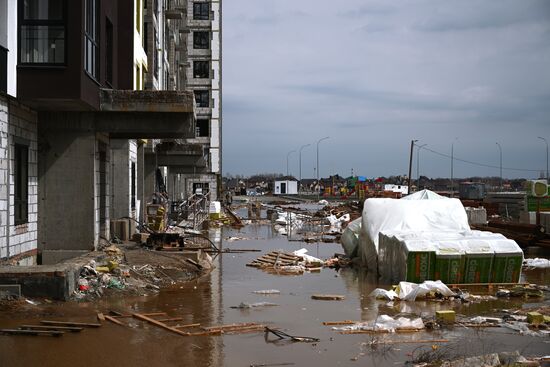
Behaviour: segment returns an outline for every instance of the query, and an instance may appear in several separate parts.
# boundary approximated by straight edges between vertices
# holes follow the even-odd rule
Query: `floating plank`
[[[210,330],[212,331],[207,331],[191,333],[188,333],[188,336],[200,336],[217,335],[221,335],[223,331],[219,330]]]
[[[345,320],[341,321],[330,321],[322,322],[323,325],[350,325],[354,324],[359,323],[359,321]]]
[[[324,294],[315,294],[311,296],[312,299],[317,300],[344,300],[346,296],[342,295],[338,295]]]
[[[65,333],[61,331],[45,330],[31,330],[11,329],[0,329],[0,333],[15,335],[29,335],[38,336],[42,335],[51,336],[61,336]]]
[[[188,336],[191,334],[182,331],[158,321],[143,314],[135,313],[132,316],[140,320],[148,322],[157,326],[164,329],[183,336]]]
[[[105,315],[104,318],[109,321],[118,325],[122,326],[126,326],[125,324],[118,320],[114,317],[113,316]]]
[[[172,327],[179,329],[187,328],[200,327],[201,324],[199,323],[195,323],[193,324],[182,325],[180,326],[178,325]]]
[[[95,323],[89,323],[75,322],[59,321],[41,320],[40,323],[47,325],[71,326],[94,327],[93,328],[101,327],[101,324]]]
[[[163,322],[178,321],[182,321],[183,319],[183,317],[175,317],[171,318],[159,319],[156,321]]]
[[[79,332],[83,330],[83,328],[81,327],[56,326],[40,325],[22,325],[21,324],[20,329],[41,330],[58,331],[62,331]]]
[[[105,321],[105,315],[104,317],[103,313],[98,313],[97,316],[98,320],[103,321]]]
[[[224,330],[229,329],[246,327],[259,325],[259,324],[252,322],[248,323],[239,323],[223,325],[213,326],[207,327],[203,327],[204,330],[215,330],[219,329]]]
[[[124,314],[119,312],[111,311],[111,313],[115,314],[115,315],[111,317],[120,318],[129,318],[133,317],[133,314]],[[146,317],[159,316],[164,316],[168,315],[164,312],[155,312],[153,313],[143,313],[140,315],[148,316]]]
[[[426,339],[424,340],[406,340],[398,341],[390,340],[384,341],[384,340],[372,343],[376,345],[379,344],[421,344],[430,343],[428,344],[435,343],[446,343],[451,341],[447,339]]]

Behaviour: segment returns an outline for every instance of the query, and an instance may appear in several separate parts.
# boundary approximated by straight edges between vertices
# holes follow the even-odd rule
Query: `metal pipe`
[[[317,183],[317,187],[318,185],[317,192],[317,198],[319,201],[319,194],[320,184],[319,179],[320,179],[319,160],[319,144],[321,141],[331,138],[328,136],[318,140],[316,146],[316,171],[317,177],[316,175]]]
[[[302,150],[306,147],[310,146],[312,144],[308,144],[301,146],[299,150],[299,177],[298,190],[298,194],[300,193],[301,185],[301,178],[302,180],[301,171],[301,162],[302,164],[301,156]]]
[[[549,148],[548,141],[543,137],[537,137],[540,139],[544,141],[546,145],[546,180],[549,181]]]
[[[502,191],[502,150],[501,146],[497,141],[496,144],[498,146],[500,155],[500,191]]]

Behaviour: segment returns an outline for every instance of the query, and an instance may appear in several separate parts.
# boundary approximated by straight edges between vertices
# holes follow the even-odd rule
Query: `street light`
[[[454,141],[452,142],[451,151],[451,175],[450,179],[451,183],[451,197],[454,197],[454,155],[454,142],[458,140],[459,139],[455,137]]]
[[[288,180],[289,172],[289,157],[291,153],[295,153],[296,151],[297,150],[293,150],[287,153],[287,178]]]
[[[301,186],[301,177],[302,179],[301,172],[301,162],[302,164],[301,156],[302,150],[307,147],[311,145],[312,144],[307,144],[302,146],[301,146],[299,150],[299,184],[298,193],[300,192]]]
[[[420,181],[419,166],[420,158],[419,160],[420,155],[420,151],[423,147],[427,145],[428,144],[424,144],[420,145],[417,145],[418,149],[417,152],[417,190],[419,190],[420,186]]]
[[[496,144],[498,146],[500,155],[500,191],[502,191],[502,150],[501,146],[497,141]]]
[[[317,188],[318,195],[318,199],[319,197],[319,193],[320,185],[319,181],[320,177],[319,162],[319,144],[321,141],[331,138],[328,136],[318,140],[316,144],[316,156],[317,160],[316,165],[317,169],[316,170],[317,174],[316,179],[317,177],[317,183],[318,189]]]
[[[546,145],[546,176],[547,182],[549,179],[549,162],[548,164],[549,156],[549,148],[548,141],[543,137],[537,137],[540,139],[544,141]]]

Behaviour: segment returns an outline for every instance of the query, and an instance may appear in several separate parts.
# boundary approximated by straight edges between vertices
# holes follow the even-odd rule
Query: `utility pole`
[[[500,190],[501,192],[503,187],[502,184],[502,151],[501,146],[497,141],[496,144],[498,146],[500,155]]]
[[[451,151],[451,169],[450,173],[451,189],[451,197],[454,197],[454,142],[459,139],[455,137],[454,141],[452,142]]]
[[[550,184],[549,177],[549,148],[548,141],[543,137],[537,137],[540,139],[544,141],[546,145],[546,179],[549,184]]]
[[[409,163],[408,182],[408,190],[407,194],[410,194],[411,190],[411,183],[412,167],[413,153],[415,142],[419,141],[417,140],[411,140],[410,155]]]

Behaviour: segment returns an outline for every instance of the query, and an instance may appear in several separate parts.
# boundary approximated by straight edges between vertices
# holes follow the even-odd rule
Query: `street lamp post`
[[[289,175],[289,157],[291,153],[295,153],[297,151],[295,150],[291,150],[293,151],[289,151],[287,154],[287,179]]]
[[[320,177],[319,160],[319,144],[321,141],[331,138],[328,136],[318,140],[316,146],[316,172],[317,186],[318,186],[317,190],[318,198],[319,200],[319,195],[320,185],[319,181]]]
[[[420,181],[419,166],[420,158],[419,160],[420,154],[420,150],[428,144],[423,144],[421,145],[417,145],[418,150],[417,151],[417,192],[420,188]]]
[[[546,145],[546,176],[547,182],[549,179],[549,148],[548,141],[543,137],[537,137],[540,139],[544,141]]]
[[[301,158],[302,150],[307,147],[311,145],[312,144],[308,144],[301,146],[299,150],[299,180],[298,189],[298,193],[300,193],[301,185],[301,177],[302,179],[301,172],[301,166],[302,162]]]
[[[502,150],[501,146],[497,141],[496,144],[497,145],[499,149],[500,159],[500,191],[502,191]]]

